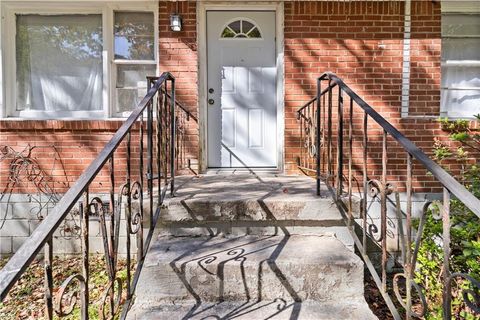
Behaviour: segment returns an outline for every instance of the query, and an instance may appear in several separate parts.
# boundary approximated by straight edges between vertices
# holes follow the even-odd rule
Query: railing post
[[[450,247],[450,191],[444,187],[443,190],[443,208],[442,212],[443,232],[442,236],[443,240],[443,249],[444,253],[443,266],[443,291],[442,295],[443,305],[443,320],[449,320],[452,318],[451,311],[451,293],[450,270],[450,256],[451,252]]]
[[[149,197],[149,206],[150,224],[150,228],[153,228],[153,168],[153,110],[152,105],[154,104],[150,101],[147,105],[147,177],[148,177],[147,181],[147,185]]]
[[[126,230],[127,230],[126,239],[127,254],[126,257],[127,262],[126,269],[127,267],[126,283],[127,299],[131,299],[131,289],[130,285],[131,279],[131,272],[130,268],[131,256],[130,252],[131,240],[130,238],[131,234],[131,217],[132,209],[131,178],[131,134],[130,131],[127,135],[126,156],[126,162],[127,167],[126,178],[127,202],[125,210],[126,222],[127,225]]]
[[[52,268],[53,254],[53,242],[51,236],[47,242],[46,242],[44,250],[44,273],[45,285],[44,283],[45,291],[45,302],[46,318],[50,320],[53,319],[53,276],[52,272],[53,272]]]
[[[139,147],[140,151],[139,160],[139,168],[140,190],[139,198],[140,210],[140,215],[142,218],[142,222],[144,215],[143,200],[144,178],[143,157],[144,145],[143,140],[144,132],[144,128],[143,111],[140,115],[139,141]],[[150,229],[152,225],[152,216],[150,216]],[[143,251],[141,257],[137,257],[137,260],[140,260],[144,255]]]
[[[320,173],[321,151],[320,149],[321,145],[320,141],[321,129],[321,80],[319,77],[317,80],[317,99],[316,122],[316,138],[315,142],[316,156],[316,191],[317,195],[320,195]]]
[[[87,190],[84,195],[84,203],[82,202],[79,203],[79,210],[81,221],[81,227],[82,249],[82,275],[84,279],[84,291],[80,293],[84,296],[82,300],[86,303],[81,304],[81,320],[87,320],[89,317],[88,313],[89,297],[89,238],[89,205],[88,207],[89,199],[89,194]]]
[[[111,283],[111,294],[109,297],[110,308],[112,315],[114,314],[115,304],[114,300],[115,292],[115,286],[114,286],[116,275],[116,247],[115,243],[116,225],[116,214],[119,214],[116,212],[115,199],[115,195],[114,191],[115,187],[115,180],[114,153],[112,153],[109,160],[110,188],[109,193],[110,197],[110,214],[111,218],[109,227],[110,230],[109,234],[105,233],[105,237],[104,241],[108,242],[108,254],[107,251],[105,253],[109,262],[106,266],[109,266],[109,279]],[[109,240],[107,241],[107,234],[108,234]]]
[[[341,200],[340,199],[342,192],[343,168],[343,101],[342,90],[339,86],[338,98],[337,121],[337,130],[338,135],[337,140],[337,178],[336,176],[337,184],[337,188],[336,192],[337,200]]]
[[[175,134],[176,130],[175,115],[175,79],[171,78],[171,94],[170,105],[171,113],[170,111],[171,120],[170,118],[171,124],[170,128],[171,132],[170,147],[170,169],[171,173],[170,192],[172,197],[174,196],[175,176],[175,140],[176,138]]]
[[[363,217],[362,215],[363,220],[362,241],[363,254],[366,254],[367,240],[367,197],[368,191],[367,193],[368,185],[367,167],[368,149],[367,145],[368,143],[368,114],[364,111],[363,124],[363,162],[363,192],[362,211]]]
[[[404,245],[405,249],[404,263],[406,283],[406,318],[409,319],[411,318],[411,312],[412,298],[411,291],[412,285],[411,285],[414,268],[414,263],[411,256],[412,219],[411,221],[412,213],[412,156],[407,152],[407,175],[406,194],[407,198],[406,219],[406,229],[405,231],[401,229],[400,231],[403,235],[406,230],[406,241]]]
[[[331,88],[331,80],[329,80],[328,85],[329,86],[328,91],[328,98],[327,121],[327,185],[332,177],[333,168],[332,165],[332,113],[333,95],[332,90],[333,92],[333,88]]]
[[[157,205],[160,206],[162,202],[162,192],[161,188],[162,184],[162,180],[161,175],[162,175],[161,168],[161,142],[162,136],[161,131],[162,133],[161,127],[162,123],[161,122],[161,108],[163,101],[163,95],[161,87],[157,94],[156,113],[156,137],[157,157],[156,161],[157,165],[157,175],[158,173],[157,190],[158,193],[157,198]]]
[[[381,196],[381,238],[382,260],[382,291],[386,293],[387,287],[387,255],[387,241],[386,237],[387,227],[387,160],[387,132],[383,129],[382,136],[382,178],[381,185],[382,183]]]
[[[349,129],[348,134],[349,145],[348,174],[348,227],[350,227],[353,220],[352,196],[352,186],[353,174],[352,170],[353,154],[353,101],[350,97],[349,112],[349,126],[348,124]]]

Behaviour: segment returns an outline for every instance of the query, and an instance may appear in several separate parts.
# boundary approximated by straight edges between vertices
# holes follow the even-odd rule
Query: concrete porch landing
[[[217,173],[208,173],[203,175],[193,176],[184,176],[176,177],[176,187],[175,198],[179,199],[213,200],[212,196],[224,200],[239,200],[258,199],[285,200],[285,196],[293,197],[296,200],[311,200],[318,197],[315,192],[315,180],[305,176],[291,176],[263,173],[256,174],[244,172],[236,173],[224,172],[220,171]],[[323,186],[320,198],[329,198],[328,190]]]

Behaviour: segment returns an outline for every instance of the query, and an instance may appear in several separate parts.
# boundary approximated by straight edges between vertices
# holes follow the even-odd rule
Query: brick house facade
[[[293,1],[269,2],[284,21],[277,22],[284,28],[279,31],[283,38],[283,119],[282,158],[279,167],[282,173],[297,174],[296,159],[299,149],[299,129],[295,111],[315,94],[317,77],[326,71],[334,72],[390,122],[427,153],[431,151],[435,137],[446,140],[436,120],[441,115],[442,59],[442,14],[444,2],[423,0],[391,1],[324,1]],[[49,118],[39,119],[24,119],[10,116],[8,104],[12,79],[6,70],[12,56],[7,54],[9,44],[6,40],[11,29],[3,24],[1,32],[3,53],[1,90],[0,146],[8,146],[17,151],[23,150],[27,145],[39,146],[34,155],[39,165],[48,171],[51,167],[52,156],[56,151],[63,162],[63,168],[56,168],[51,174],[52,182],[57,178],[56,192],[62,193],[81,173],[122,123],[122,118],[78,119]],[[209,3],[248,9],[251,4],[247,1],[242,4],[216,1],[146,1],[155,7],[155,23],[158,33],[155,44],[157,73],[169,71],[177,78],[177,99],[194,114],[199,115],[205,106],[199,100],[206,96],[198,90],[202,79],[199,75],[199,51],[203,49],[198,44],[201,12],[208,9]],[[206,168],[200,123],[187,128],[187,154],[196,172],[204,172]],[[419,171],[416,177],[416,192],[431,192],[435,187],[430,177]],[[175,12],[182,16],[183,27],[179,33],[170,29],[170,15]],[[5,187],[9,181],[9,169],[7,161],[0,161],[0,186]],[[24,8],[21,1],[5,1],[1,10],[2,17],[17,13],[8,9],[10,5]],[[394,162],[398,160],[398,170],[390,173],[391,178],[404,174],[401,168],[404,160],[395,159],[395,148],[389,153]],[[476,1],[467,1],[464,5],[469,14],[479,12]],[[15,189],[13,193],[29,193],[33,187],[31,181]],[[135,1],[131,1],[129,11],[137,5]],[[123,159],[117,158],[116,162],[120,167]],[[378,159],[372,159],[372,171]]]

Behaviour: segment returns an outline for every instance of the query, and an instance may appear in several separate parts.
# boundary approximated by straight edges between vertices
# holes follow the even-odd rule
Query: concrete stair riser
[[[176,300],[195,297],[203,301],[225,301],[257,299],[266,300],[278,298],[293,298],[299,300],[333,301],[339,299],[358,297],[358,292],[363,292],[363,265],[359,258],[351,252],[339,241],[332,237],[325,237],[293,235],[289,237],[276,236],[270,237],[245,236],[231,239],[203,237],[196,238],[160,237],[153,252],[145,262],[145,273],[151,275],[146,287],[139,289],[139,295],[149,296],[147,300],[159,301],[161,296]]]

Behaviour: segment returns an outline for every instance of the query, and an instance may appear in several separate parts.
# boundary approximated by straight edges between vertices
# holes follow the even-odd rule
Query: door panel
[[[264,137],[264,118],[263,109],[259,108],[250,108],[248,111],[248,130],[249,144],[249,148],[264,148],[264,143],[263,145]]]
[[[227,11],[207,11],[207,67],[208,73],[207,136],[208,166],[218,168],[255,167],[277,167],[277,143],[276,72],[275,35],[275,12]]]

